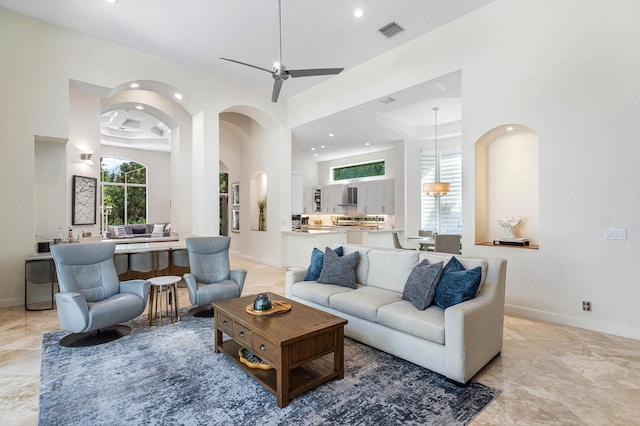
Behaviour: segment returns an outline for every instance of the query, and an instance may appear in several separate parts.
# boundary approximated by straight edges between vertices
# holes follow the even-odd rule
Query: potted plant
[[[265,209],[267,204],[267,200],[266,196],[262,199],[257,201],[257,202],[259,209],[259,217],[258,230],[261,231],[266,231],[266,226]]]

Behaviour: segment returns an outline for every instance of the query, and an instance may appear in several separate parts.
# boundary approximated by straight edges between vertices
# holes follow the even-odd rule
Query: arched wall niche
[[[272,115],[255,107],[246,105],[235,105],[227,108],[219,113],[220,145],[220,160],[225,162],[229,167],[230,182],[239,183],[240,200],[239,205],[232,207],[233,213],[239,217],[239,230],[231,233],[231,250],[249,258],[261,259],[269,263],[280,264],[282,239],[279,230],[290,226],[291,216],[290,210],[291,194],[291,152],[290,131],[282,126]],[[259,200],[264,200],[268,192],[268,202],[264,212],[264,232],[254,232],[260,230]]]
[[[484,134],[475,144],[475,244],[490,244],[501,237],[504,231],[495,218],[511,216],[520,216],[521,222],[515,229],[515,236],[529,239],[531,249],[539,246],[539,136],[537,132],[526,126],[518,124],[506,124],[494,128]]]

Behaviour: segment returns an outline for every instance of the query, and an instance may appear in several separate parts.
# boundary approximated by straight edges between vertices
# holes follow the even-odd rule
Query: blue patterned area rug
[[[58,343],[64,332],[47,333],[43,337],[39,406],[39,425],[276,425],[285,424],[308,425],[369,425],[373,424],[466,425],[499,395],[499,391],[475,382],[465,387],[459,387],[446,381],[443,376],[349,339],[345,339],[345,379],[331,381],[295,398],[283,410],[277,407],[275,397],[250,378],[224,355],[213,353],[213,319],[185,315],[180,322],[160,327],[146,327],[142,316],[127,324],[133,327],[131,334],[113,342],[89,348],[63,348]]]

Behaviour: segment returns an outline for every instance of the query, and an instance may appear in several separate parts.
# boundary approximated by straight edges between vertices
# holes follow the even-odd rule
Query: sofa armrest
[[[55,294],[60,329],[73,333],[84,333],[89,326],[89,315],[88,306],[86,300],[82,294],[74,292],[61,292]]]
[[[285,297],[290,298],[292,297],[292,287],[294,283],[298,282],[303,281],[306,274],[308,268],[297,267],[293,268],[287,269],[285,279]]]
[[[148,298],[150,287],[150,282],[143,280],[130,280],[126,281],[120,282],[120,287],[121,293],[127,293],[134,294],[142,298],[146,306]]]
[[[480,295],[473,299],[448,308],[444,311],[445,321],[446,365],[447,377],[464,384],[473,377],[477,372],[502,350],[503,338],[506,271],[506,261],[502,259],[489,259],[487,274],[484,288]]]

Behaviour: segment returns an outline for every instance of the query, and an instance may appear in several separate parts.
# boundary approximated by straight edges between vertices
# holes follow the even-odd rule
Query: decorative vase
[[[521,221],[521,218],[517,216],[498,218],[496,220],[503,229],[503,234],[501,238],[506,239],[511,239],[515,238],[514,229]]]
[[[264,212],[263,210],[260,210],[259,215],[259,219],[258,230],[261,231],[265,231],[265,221],[266,223]]]

